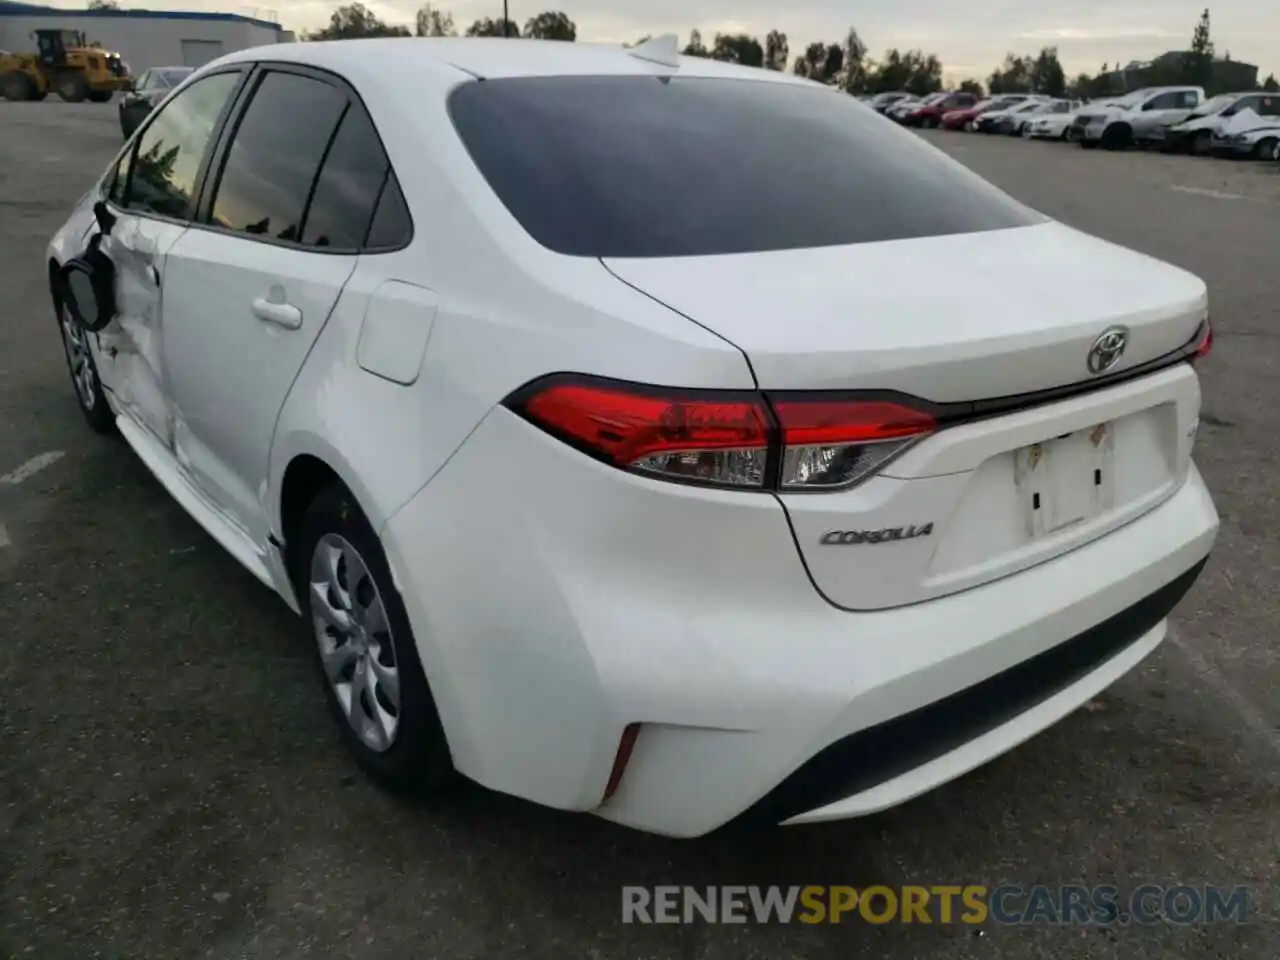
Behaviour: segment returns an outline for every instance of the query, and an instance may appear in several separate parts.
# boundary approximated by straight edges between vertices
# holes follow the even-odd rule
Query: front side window
[[[131,211],[180,219],[188,218],[201,163],[219,119],[240,79],[240,72],[226,72],[202,78],[180,93],[158,112],[142,133],[120,172],[128,176],[117,176],[113,199]]]
[[[292,73],[273,71],[264,74],[235,131],[214,195],[211,216],[214,225],[240,232],[299,243],[304,211],[330,141],[348,100],[346,94],[326,82]]]
[[[1163,110],[1174,109],[1178,107],[1180,103],[1180,94],[1173,92],[1168,92],[1155,96],[1144,105],[1144,110]]]
[[[908,131],[887,124],[843,93],[799,84],[692,77],[567,76],[502,78],[464,84],[450,94],[449,109],[456,130],[486,182],[528,234],[553,252],[586,257],[675,257],[808,248],[987,231],[1042,223],[1044,219]]]
[[[1257,99],[1260,101],[1254,108],[1256,112],[1263,116],[1280,116],[1280,96],[1264,96]]]

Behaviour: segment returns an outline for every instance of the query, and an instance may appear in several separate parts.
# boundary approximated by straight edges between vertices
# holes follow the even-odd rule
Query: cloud
[[[1036,29],[1018,34],[1018,39],[1040,41],[1107,41],[1135,39],[1166,38],[1170,36],[1169,31],[1158,27],[1143,26],[1138,27],[1090,28],[1058,27]]]

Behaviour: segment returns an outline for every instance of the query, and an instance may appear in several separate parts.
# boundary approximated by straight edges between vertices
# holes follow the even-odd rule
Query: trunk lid
[[[1089,379],[1086,358],[1093,341],[1111,324],[1129,327],[1129,343],[1113,372],[1123,371],[1181,347],[1193,337],[1208,304],[1203,281],[1182,270],[1055,223],[988,232],[837,247],[719,256],[654,259],[606,259],[606,266],[620,278],[732,342],[746,354],[762,389],[891,389],[938,402],[979,400],[1050,388]]]
[[[1176,268],[1053,223],[978,234],[811,250],[657,260],[606,260],[606,266],[621,278],[742,348],[762,390],[890,390],[938,403],[983,401],[1089,381],[1087,358],[1096,339],[1111,326],[1128,327],[1128,346],[1110,373],[1122,372],[1180,349],[1193,338],[1207,311],[1203,282]],[[1183,365],[1076,396],[943,429],[911,447],[872,478],[843,491],[780,494],[802,557],[819,591],[831,602],[846,609],[882,609],[926,600],[998,579],[1099,538],[1155,507],[1186,479],[1200,402],[1198,379]]]

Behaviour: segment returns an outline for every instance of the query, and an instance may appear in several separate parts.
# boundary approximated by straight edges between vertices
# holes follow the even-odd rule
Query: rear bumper
[[[1218,530],[1215,509],[1194,466],[1182,486],[1157,508],[1090,544],[1001,580],[912,606],[858,613],[836,609],[817,593],[804,568],[783,508],[775,498],[674,485],[624,473],[594,462],[500,408],[492,412],[435,478],[384,526],[382,537],[459,770],[484,785],[553,807],[590,812],[633,827],[684,838],[704,834],[743,815],[772,822],[856,815],[901,802],[965,772],[1047,726],[1113,681],[1159,642],[1173,584],[1206,558]],[[1124,614],[1101,640],[1076,640],[1073,655],[1039,662],[1036,705],[1007,695],[1001,712],[970,722],[959,745],[938,725],[955,726],[946,698],[996,678]],[[619,790],[602,800],[623,731],[632,723],[642,726]],[[889,759],[867,759],[868,743],[885,753],[882,726],[894,721],[918,732]]]

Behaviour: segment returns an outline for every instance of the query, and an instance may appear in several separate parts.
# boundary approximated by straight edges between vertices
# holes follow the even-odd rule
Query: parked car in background
[[[158,103],[193,72],[193,68],[184,66],[155,67],[141,74],[119,102],[119,115],[122,134],[127,139]]]
[[[902,99],[885,110],[885,115],[899,122],[909,113],[922,105],[944,96],[940,93],[935,93],[922,98],[914,96]]]
[[[982,133],[1000,133],[1005,132],[1005,121],[1016,111],[1025,110],[1043,101],[1043,98],[1033,95],[1028,95],[1022,99],[1006,105],[997,110],[987,111],[974,120],[974,131]]]
[[[1080,101],[1068,101],[1074,105],[1066,111],[1052,111],[1038,114],[1028,120],[1022,131],[1024,137],[1034,139],[1070,140],[1072,125],[1079,111],[1086,108]]]
[[[1080,106],[1080,101],[1064,99],[1053,99],[1034,104],[1031,108],[1011,113],[1003,131],[1014,136],[1029,137],[1030,124],[1043,117],[1055,116],[1064,117],[1072,115]]]
[[[914,95],[904,91],[878,93],[870,98],[869,105],[879,113],[883,114],[891,107],[901,102],[915,99]]]
[[[984,99],[969,107],[949,111],[942,116],[942,126],[946,129],[963,129],[971,132],[974,128],[974,122],[978,116],[987,112],[1008,108],[1027,99],[1029,95],[1017,94],[1013,95],[1004,95]]]
[[[1249,110],[1237,115],[1211,139],[1210,150],[1215,157],[1272,161],[1280,160],[1280,117],[1271,116],[1263,117]]]
[[[1173,123],[1163,129],[1162,144],[1170,152],[1187,152],[1197,156],[1210,154],[1214,135],[1220,133],[1229,120],[1246,109],[1251,109],[1261,117],[1280,117],[1280,94],[1255,91],[1224,94],[1214,97],[1198,108],[1182,121]]]
[[[1072,127],[1080,144],[1084,148],[1122,149],[1135,144],[1147,145],[1162,140],[1164,127],[1182,122],[1206,100],[1203,88],[1196,86],[1168,86],[1142,89],[1096,109],[1091,105],[1078,113]]]
[[[958,92],[944,94],[931,102],[926,102],[901,117],[904,125],[929,129],[940,126],[942,117],[947,112],[970,107],[977,103],[979,99],[975,94]]]

